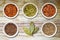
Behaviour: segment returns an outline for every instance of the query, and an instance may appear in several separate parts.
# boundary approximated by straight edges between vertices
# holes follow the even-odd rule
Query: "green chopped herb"
[[[34,5],[30,4],[29,4],[25,6],[24,11],[25,15],[31,17],[35,15],[37,10],[36,11],[36,7]]]

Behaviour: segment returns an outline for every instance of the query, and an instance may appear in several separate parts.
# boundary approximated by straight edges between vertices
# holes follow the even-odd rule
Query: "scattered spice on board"
[[[12,36],[13,35],[17,32],[17,28],[15,24],[11,23],[8,23],[5,27],[5,31],[8,35]]]
[[[17,7],[16,6],[12,4],[10,4],[6,5],[6,7],[4,9],[5,14],[9,17],[14,17],[17,13]]]
[[[51,23],[47,23],[43,25],[43,31],[46,35],[50,35],[54,34],[55,30],[55,26]]]
[[[48,4],[44,6],[42,10],[44,15],[48,17],[51,17],[55,14],[56,10],[54,6],[50,4]]]

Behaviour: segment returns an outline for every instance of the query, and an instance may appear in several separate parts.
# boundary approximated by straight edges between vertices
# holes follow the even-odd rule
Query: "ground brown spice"
[[[17,13],[17,7],[16,6],[12,4],[8,4],[4,9],[5,14],[9,17],[12,17],[16,15]]]
[[[54,34],[55,30],[55,26],[51,23],[46,23],[43,27],[43,31],[46,35],[50,35]]]
[[[8,23],[5,27],[5,31],[9,36],[10,34],[10,36],[15,34],[17,32],[17,28],[15,24],[11,23]]]
[[[51,17],[55,14],[56,10],[54,6],[50,4],[48,4],[44,6],[42,10],[44,15],[48,17]]]

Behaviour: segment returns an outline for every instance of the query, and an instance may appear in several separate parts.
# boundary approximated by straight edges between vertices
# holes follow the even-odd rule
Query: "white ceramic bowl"
[[[13,22],[10,22],[6,23],[3,27],[3,33],[8,37],[15,37],[18,33],[18,26],[14,23],[13,23],[17,28],[17,30],[15,34],[10,36],[11,35],[8,35],[5,31],[5,27],[8,23],[12,23]],[[13,30],[14,30],[14,29],[13,28]]]
[[[19,10],[16,4],[12,3],[8,3],[4,5],[3,12],[4,16],[8,18],[12,18],[11,19],[16,17],[18,14]],[[16,6],[17,10],[17,12],[15,16],[11,17],[9,17],[5,14],[4,9],[7,5],[10,5],[8,4],[12,4]]]
[[[22,12],[25,17],[28,18],[35,18],[33,17],[37,16],[38,11],[38,7],[33,3],[28,3],[24,4],[24,5],[22,9]],[[31,17],[27,16],[26,15],[24,12],[25,5],[26,7],[28,5],[31,4],[35,6],[37,11],[36,11],[35,15]]]
[[[52,37],[56,34],[57,30],[57,26],[52,22],[46,22],[42,25],[41,29],[42,35],[46,36],[47,37]],[[46,23],[52,23],[55,27],[55,32],[51,35],[47,35],[43,32],[43,28]]]
[[[46,3],[42,6],[41,11],[42,14],[45,18],[50,19],[55,17],[57,13],[57,9],[55,5],[52,3]],[[48,5],[46,4],[50,4],[54,6],[56,10],[55,14],[53,16],[49,17],[48,17],[44,15],[42,10],[45,5]]]

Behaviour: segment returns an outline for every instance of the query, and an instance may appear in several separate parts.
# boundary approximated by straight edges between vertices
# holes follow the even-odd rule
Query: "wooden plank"
[[[54,37],[60,38],[60,0],[5,0],[5,3],[1,5],[0,5],[0,17],[1,19],[0,19],[0,34],[1,36],[3,35],[4,37],[7,37],[3,34],[3,30],[2,29],[3,29],[3,25],[7,22],[12,21],[16,22],[19,28],[19,34],[18,35],[19,35],[19,38],[20,36],[23,36],[23,34],[24,34],[24,36],[27,36],[27,35],[25,35],[23,30],[23,26],[28,26],[30,21],[32,21],[35,22],[35,24],[37,27],[41,28],[41,26],[44,22],[51,21],[54,22],[57,26],[58,30],[57,30],[57,34]],[[22,14],[22,10],[21,10],[23,6],[25,3],[31,2],[37,5],[39,10],[39,13],[36,18],[33,19],[28,19],[24,17],[24,15]],[[45,19],[41,14],[41,11],[40,10],[41,10],[41,7],[43,6],[43,4],[45,4],[46,2],[51,2],[51,3],[54,3],[56,6],[57,7],[57,14],[56,17],[50,20]],[[19,7],[20,10],[19,15],[15,19],[12,19],[12,20],[11,19],[8,19],[6,17],[4,17],[4,15],[3,15],[3,7],[4,7],[4,4],[13,2],[13,3],[17,4],[18,7]],[[39,32],[38,33],[36,33],[36,36],[42,36],[41,31],[39,30]],[[6,40],[7,38],[4,39]],[[23,17],[21,18],[21,17]],[[37,35],[37,34],[39,34]],[[2,34],[2,35],[1,34]]]

